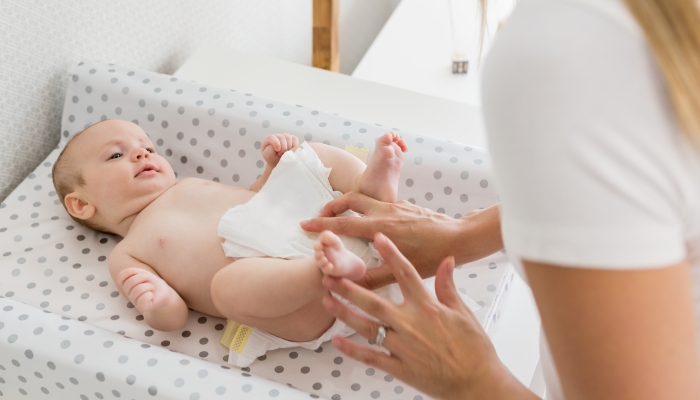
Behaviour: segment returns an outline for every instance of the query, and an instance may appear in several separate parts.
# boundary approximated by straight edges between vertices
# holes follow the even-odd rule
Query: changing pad
[[[90,399],[108,397],[146,398],[153,396],[182,399],[223,398],[309,397],[304,392],[331,399],[380,398],[420,399],[428,397],[390,376],[346,357],[327,342],[316,350],[284,349],[271,352],[242,371],[227,365],[227,349],[218,343],[225,321],[191,311],[187,325],[175,332],[161,332],[150,329],[136,309],[116,289],[107,270],[107,258],[119,238],[85,229],[70,219],[57,198],[51,179],[51,166],[70,136],[102,118],[116,118],[134,121],[146,131],[172,165],[179,178],[191,176],[247,187],[263,172],[264,164],[260,151],[261,140],[270,133],[287,132],[307,141],[321,142],[342,148],[349,145],[372,150],[376,137],[391,129],[400,133],[408,145],[398,197],[457,218],[469,211],[496,203],[489,157],[484,150],[354,119],[164,75],[86,60],[69,73],[60,144],[34,172],[0,205],[0,311],[0,391],[11,398],[25,393],[31,398],[53,397]],[[458,290],[482,306],[475,314],[488,332],[493,332],[513,271],[504,253],[500,253],[461,267],[454,273]],[[351,339],[366,345],[367,341],[356,334]]]

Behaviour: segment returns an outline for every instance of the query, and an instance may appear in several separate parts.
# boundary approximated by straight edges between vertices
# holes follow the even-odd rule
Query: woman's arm
[[[609,270],[562,267],[525,261],[524,265],[542,320],[543,326],[561,382],[566,400],[591,399],[700,399],[700,365],[691,290],[689,268],[686,262],[665,268],[638,270]]]
[[[302,222],[301,227],[307,231],[318,232],[328,229],[334,233],[371,239],[376,233],[380,232],[387,236],[411,262],[423,278],[434,276],[438,265],[445,257],[454,256],[457,265],[477,260],[503,249],[500,224],[499,206],[495,205],[485,209],[472,211],[458,220],[412,204],[405,201],[394,203],[385,203],[355,192],[350,192],[328,203],[318,218]],[[369,289],[376,289],[395,282],[394,278],[387,266],[370,270],[358,284]],[[349,209],[364,214],[366,218],[334,217]]]

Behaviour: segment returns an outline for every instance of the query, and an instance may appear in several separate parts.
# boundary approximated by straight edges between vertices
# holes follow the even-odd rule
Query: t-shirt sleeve
[[[653,268],[675,264],[685,257],[682,208],[682,195],[671,158],[677,157],[681,140],[660,74],[641,34],[635,34],[593,11],[562,9],[555,19],[537,16],[536,6],[513,15],[497,38],[485,64],[482,82],[482,101],[502,209],[503,233],[507,251],[522,259],[559,265],[601,268]]]

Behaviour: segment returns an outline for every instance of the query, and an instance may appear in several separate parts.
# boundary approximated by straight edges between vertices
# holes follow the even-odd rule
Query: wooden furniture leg
[[[312,66],[336,72],[338,72],[340,65],[339,46],[339,0],[313,0],[313,57]]]

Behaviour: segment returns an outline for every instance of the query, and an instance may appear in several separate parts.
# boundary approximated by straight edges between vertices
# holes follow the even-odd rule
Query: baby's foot
[[[398,183],[403,161],[403,154],[407,148],[402,138],[395,132],[388,132],[377,139],[374,151],[371,157],[367,167],[363,174],[358,178],[358,191],[363,194],[378,200],[392,203],[397,201]]]
[[[324,274],[336,277],[341,277],[353,280],[359,279],[365,274],[366,268],[365,263],[356,255],[345,248],[338,236],[329,231],[325,231],[320,234],[318,242],[314,245],[315,253],[315,259],[319,267]]]

